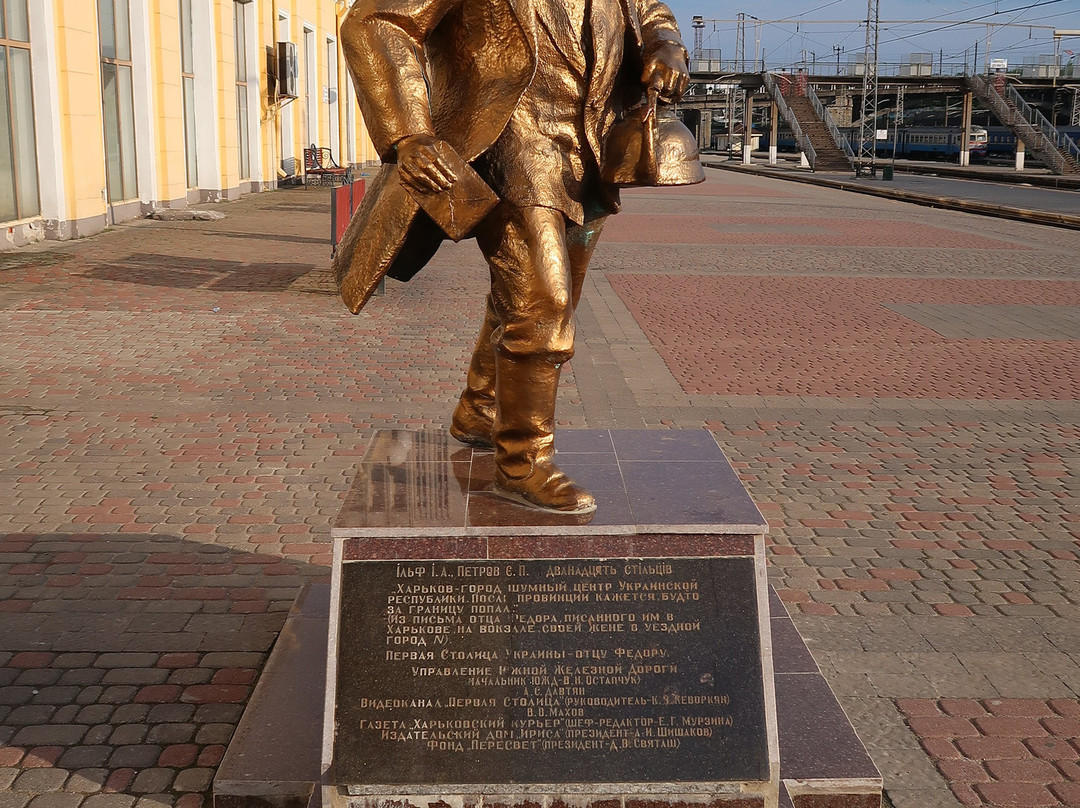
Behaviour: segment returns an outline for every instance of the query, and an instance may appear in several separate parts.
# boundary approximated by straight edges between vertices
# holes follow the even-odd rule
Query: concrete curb
[[[850,181],[830,179],[819,174],[794,174],[766,169],[755,166],[730,165],[702,162],[708,168],[753,174],[766,177],[827,187],[927,206],[960,211],[981,215],[996,217],[1080,230],[1080,216],[1027,209],[952,197],[944,197],[896,189],[872,187]]]
[[[1057,190],[1080,190],[1080,175],[1070,175],[1036,174],[1032,173],[998,170],[986,171],[976,171],[949,164],[939,164],[929,165],[913,163],[903,164],[898,163],[895,168],[897,173],[936,176],[943,178],[1022,185]]]

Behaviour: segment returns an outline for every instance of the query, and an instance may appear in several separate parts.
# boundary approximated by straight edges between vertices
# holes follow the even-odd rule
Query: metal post
[[[752,104],[753,100],[752,93],[748,91],[745,93],[743,119],[744,118],[743,128],[742,165],[751,165],[752,161],[751,157],[752,149]]]
[[[735,106],[734,101],[734,86],[729,84],[726,88],[726,135],[727,139],[726,148],[728,155],[728,160],[732,159],[734,138],[734,110]]]
[[[876,174],[876,146],[878,99],[878,58],[879,10],[880,0],[868,0],[866,39],[864,53],[862,100],[859,151],[857,157],[856,176],[866,172],[872,177]]]
[[[745,13],[739,11],[738,16],[736,42],[736,46],[735,67],[734,72],[745,72]]]
[[[963,95],[962,122],[962,142],[960,146],[959,165],[967,167],[970,163],[970,145],[972,124],[973,96],[972,92],[968,92]]]
[[[1018,138],[1016,140],[1015,167],[1015,171],[1023,171],[1025,163],[1026,146],[1022,139]]]
[[[770,132],[769,155],[769,165],[777,165],[777,154],[779,115],[778,110],[778,106],[775,100],[772,100],[770,104]]]
[[[898,147],[899,135],[899,131],[904,114],[904,87],[901,85],[898,89],[895,112],[894,113],[894,128],[892,158],[892,164],[895,168],[896,155]]]

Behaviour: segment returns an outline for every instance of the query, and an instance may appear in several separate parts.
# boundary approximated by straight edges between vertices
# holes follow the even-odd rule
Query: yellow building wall
[[[157,167],[160,201],[168,203],[186,199],[187,190],[184,123],[181,72],[182,67],[179,40],[179,3],[175,0],[151,0],[150,11],[153,61]]]
[[[331,132],[338,133],[334,159],[347,166],[351,152],[359,164],[377,160],[349,83],[339,35],[340,22],[348,12],[350,0],[255,0],[255,30],[248,30],[248,47],[256,53],[257,71],[248,75],[248,83],[258,82],[259,107],[250,130],[252,164],[249,178],[241,179],[237,112],[233,0],[212,0],[216,58],[215,111],[217,126],[218,177],[201,179],[218,187],[200,189],[214,198],[219,191],[231,196],[239,189],[247,190],[247,179],[260,180],[259,190],[271,187],[282,178],[281,120],[291,121],[291,152],[298,175],[303,173],[303,150],[310,142],[331,147]],[[57,233],[92,232],[104,225],[108,212],[97,3],[92,0],[53,0],[53,26],[48,46],[56,62],[55,109],[45,119],[56,123],[55,139],[61,145],[63,182]],[[130,0],[134,8],[145,6],[145,16],[132,14],[146,24],[145,52],[149,59],[149,94],[136,92],[134,114],[139,122],[151,122],[137,131],[137,138],[149,137],[149,142],[137,141],[140,172],[152,164],[155,175],[151,184],[140,174],[140,192],[146,196],[141,213],[149,212],[145,203],[183,206],[188,195],[180,40],[179,0]],[[299,63],[299,99],[279,104],[270,99],[268,67],[279,38],[296,43]],[[327,39],[336,43],[336,117],[331,121],[329,101],[323,93],[331,85]],[[306,87],[304,24],[315,26],[313,41],[315,71],[310,87]],[[314,131],[308,133],[305,94],[317,108]],[[355,126],[355,143],[349,147],[348,114],[350,105]],[[277,15],[280,9],[288,15],[288,31],[278,31]],[[123,206],[120,216],[140,216],[139,206]],[[76,230],[62,228],[63,223],[81,223]]]
[[[238,188],[240,182],[239,175],[238,130],[236,92],[236,68],[234,19],[235,3],[231,0],[218,0],[215,9],[214,27],[216,32],[218,60],[217,83],[218,133],[219,162],[221,173],[220,188],[225,189]]]
[[[106,186],[104,156],[103,124],[96,11],[96,4],[82,0],[59,0],[55,6],[61,138],[65,154],[65,186],[67,190],[67,219],[80,220],[102,215],[105,211],[104,190]]]
[[[258,75],[260,92],[259,123],[258,132],[252,135],[258,137],[260,169],[265,182],[274,182],[276,175],[275,153],[277,155],[278,126],[276,113],[268,92],[270,74],[268,70],[275,41],[276,21],[276,12],[271,3],[264,3],[260,5],[256,36],[259,68]]]

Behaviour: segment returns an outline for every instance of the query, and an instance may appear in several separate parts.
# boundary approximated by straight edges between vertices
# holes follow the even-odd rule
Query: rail
[[[803,131],[797,119],[784,98],[779,86],[770,72],[764,72],[762,76],[764,85],[777,104],[780,114],[790,125],[799,149],[805,154],[812,170],[816,163],[817,155],[809,139]]]
[[[825,125],[834,142],[844,153],[850,164],[854,166],[855,156],[849,141],[839,130],[831,113],[820,100],[812,86],[808,84],[806,88],[806,96],[810,101],[817,116]]]
[[[1061,153],[1080,163],[1080,148],[1068,135],[1061,131],[1053,124],[1037,109],[1028,104],[1013,86],[1006,84],[1006,100],[1012,104],[1034,128],[1038,129],[1047,140]]]
[[[1030,147],[1041,152],[1044,158],[1054,164],[1050,167],[1056,173],[1063,173],[1068,160],[1080,163],[1080,147],[1067,135],[1056,128],[1038,110],[1027,103],[1011,85],[1006,84],[1003,96],[985,76],[973,75],[968,78],[974,87],[987,102],[994,114],[1004,123],[1018,123],[1031,140]]]
[[[690,57],[690,71],[695,74],[743,74],[758,73],[765,69],[781,74],[796,75],[800,70],[816,81],[830,77],[843,78],[861,78],[866,72],[865,64],[859,61],[837,63],[821,57],[817,60],[774,61],[764,66],[763,60],[722,58],[719,49],[704,49],[698,53],[692,53]],[[935,59],[933,64],[890,61],[878,61],[876,72],[879,78],[960,79],[980,70],[981,66],[961,61],[939,61]],[[1052,65],[1025,65],[1010,74],[1023,79],[1056,79],[1075,85],[1080,77],[1080,71],[1067,65],[1057,68]]]

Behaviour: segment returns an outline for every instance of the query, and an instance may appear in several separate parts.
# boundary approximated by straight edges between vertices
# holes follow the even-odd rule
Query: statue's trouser
[[[600,235],[603,217],[580,226],[567,222],[561,212],[543,207],[518,207],[503,203],[477,228],[477,240],[491,270],[491,291],[462,397],[455,412],[452,430],[458,438],[474,437],[473,443],[481,443],[488,428],[494,445],[498,485],[542,507],[578,511],[588,495],[572,485],[553,463],[554,412],[561,365],[572,357],[574,342],[574,309],[579,299],[588,263]]]

